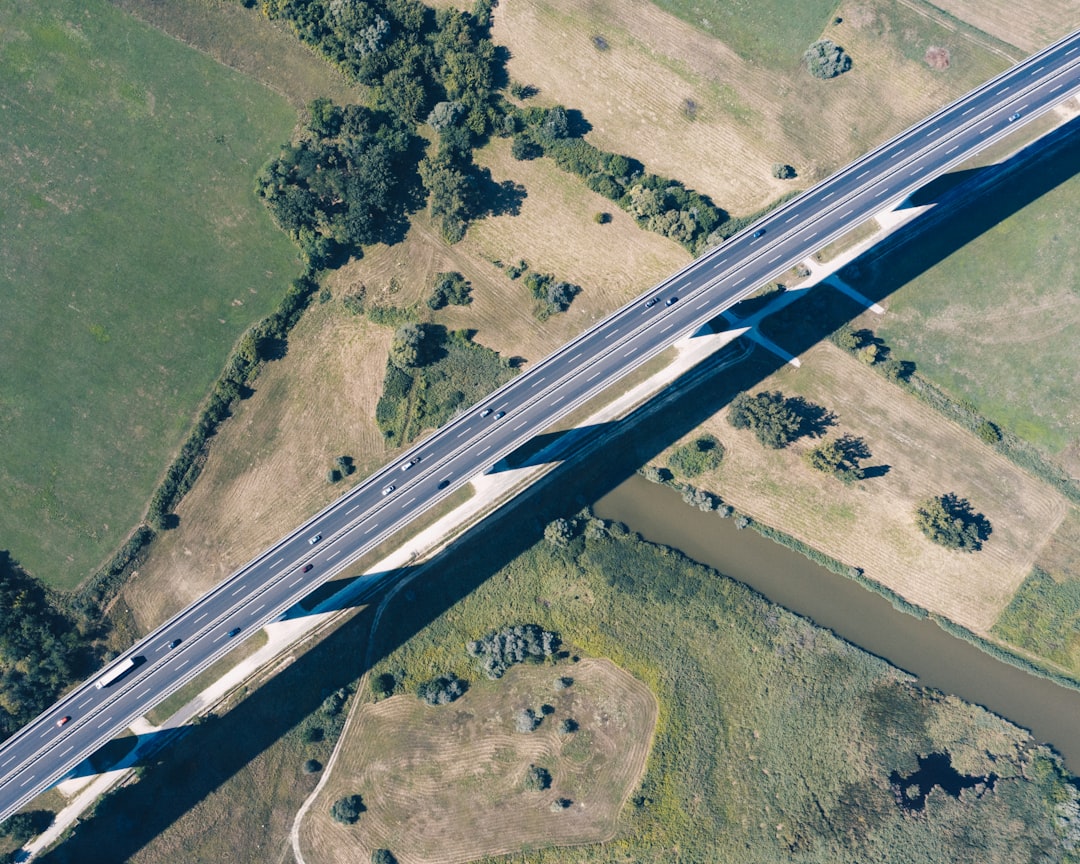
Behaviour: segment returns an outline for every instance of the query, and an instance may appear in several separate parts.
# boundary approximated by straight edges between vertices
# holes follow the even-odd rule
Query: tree
[[[524,785],[527,790],[532,791],[542,791],[550,788],[552,780],[550,773],[547,769],[534,765],[530,765],[524,780]]]
[[[360,795],[356,794],[343,797],[334,802],[330,810],[332,818],[342,824],[351,825],[357,822],[361,813],[367,809]]]
[[[398,328],[394,335],[390,348],[389,361],[400,369],[407,370],[423,365],[423,349],[426,333],[422,325],[410,323]]]
[[[471,303],[470,284],[461,273],[454,271],[436,273],[433,291],[427,302],[428,306],[434,310],[442,308],[449,304],[456,305],[467,305]]]
[[[459,102],[452,102],[444,101],[436,104],[427,118],[427,123],[439,132],[455,125],[464,113],[465,107]]]
[[[819,79],[831,79],[849,70],[852,64],[851,58],[841,47],[830,40],[825,39],[814,42],[804,54],[804,61],[810,74]]]
[[[578,721],[568,717],[561,721],[558,727],[558,731],[562,734],[570,734],[578,730],[579,726]]]
[[[781,449],[801,435],[802,420],[780,391],[764,391],[753,396],[743,393],[738,394],[732,401],[728,415],[729,422],[737,429],[751,429],[762,445],[774,449]]]
[[[396,857],[392,854],[390,850],[382,848],[374,850],[371,857],[371,864],[398,864]]]
[[[543,718],[530,708],[523,708],[515,713],[514,717],[516,731],[523,733],[532,733],[540,724]]]
[[[870,458],[870,452],[863,439],[850,435],[845,435],[839,438],[826,441],[804,454],[804,459],[810,467],[832,475],[843,482],[848,483],[864,478],[864,471],[858,464],[860,460]]]
[[[370,687],[373,694],[378,697],[387,697],[393,694],[397,682],[395,676],[391,673],[385,672],[371,678]]]
[[[310,759],[303,764],[303,770],[305,774],[314,774],[318,772],[322,769],[322,765],[318,760]]]
[[[982,514],[973,512],[970,502],[951,493],[926,499],[917,506],[915,512],[916,525],[931,541],[950,549],[972,552],[979,550],[992,531],[989,520]]]
[[[783,163],[776,162],[772,166],[771,173],[774,178],[783,180],[795,178],[797,175],[793,166]]]

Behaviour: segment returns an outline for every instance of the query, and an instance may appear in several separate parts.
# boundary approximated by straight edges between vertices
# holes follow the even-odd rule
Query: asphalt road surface
[[[932,179],[1080,90],[1080,35],[1078,31],[1026,60],[874,150],[740,233],[599,323],[454,420],[258,556],[111,664],[109,670],[133,657],[136,665],[108,687],[95,687],[105,670],[83,684],[0,746],[0,819],[5,818],[78,765],[82,760],[235,646],[347,565],[542,430],[649,359],[865,219],[899,201]]]

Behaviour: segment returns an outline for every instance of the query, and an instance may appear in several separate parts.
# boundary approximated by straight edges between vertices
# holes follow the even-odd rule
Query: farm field
[[[1043,449],[1075,476],[1080,466],[1080,410],[1075,387],[1080,371],[1075,345],[1080,344],[1080,269],[1071,251],[1080,240],[1080,179],[1074,175],[1080,148],[1074,140],[1055,156],[1018,173],[932,230],[899,248],[865,255],[849,282],[872,297],[885,297],[886,316],[862,315],[855,324],[872,328],[901,358],[913,360],[920,372],[959,399],[971,401],[987,418]]]
[[[835,423],[825,432],[830,439],[847,433],[863,440],[872,455],[862,463],[865,467],[885,466],[880,474],[849,485],[807,466],[800,456],[820,439],[804,438],[779,451],[762,447],[749,430],[735,430],[727,421],[727,404],[702,426],[725,446],[721,466],[691,481],[694,485],[718,494],[738,511],[789,534],[848,565],[863,568],[865,574],[910,601],[985,635],[1008,603],[1069,508],[1060,494],[1026,474],[963,428],[945,418],[830,343],[824,341],[801,354],[802,368],[783,367],[754,386],[752,390],[779,390],[787,396],[801,396],[835,414]],[[982,550],[970,556],[932,545],[915,527],[913,512],[918,501],[950,491],[966,498],[989,519],[994,531]],[[663,466],[679,442],[653,462]],[[769,333],[783,348],[786,342],[775,329]],[[798,302],[789,307],[792,317],[800,314]]]
[[[350,725],[348,742],[338,751],[331,778],[319,792],[304,823],[302,843],[311,846],[313,860],[343,863],[368,859],[377,848],[392,848],[400,860],[463,861],[549,845],[578,845],[611,839],[621,810],[640,781],[657,719],[656,699],[643,684],[607,660],[585,660],[559,667],[547,664],[515,668],[499,681],[478,680],[451,706],[428,707],[410,693],[362,706]],[[332,821],[328,811],[337,798],[360,792],[367,808],[356,828]],[[514,730],[514,715],[523,708],[538,709],[542,702],[554,709],[531,734]],[[550,787],[544,790],[526,790],[523,780],[532,764],[549,771]],[[580,723],[575,733],[559,733],[557,724],[568,718]],[[552,684],[563,674],[572,676],[572,685],[558,692]],[[572,802],[565,813],[550,806],[559,797]]]
[[[1029,54],[1074,30],[1080,23],[1080,5],[1074,0],[1044,0],[1031,4],[1014,3],[1009,0],[934,0],[934,6],[1002,41],[1018,47]]]
[[[586,137],[598,147],[639,158],[651,171],[681,180],[735,215],[752,213],[789,191],[817,180],[1008,66],[1010,61],[939,13],[895,2],[799,3],[796,14],[790,4],[739,4],[694,4],[695,15],[707,16],[721,34],[717,39],[645,0],[605,0],[569,6],[536,0],[500,6],[495,10],[493,39],[511,49],[510,78],[540,89],[533,101],[545,105],[558,103],[581,111],[593,130]],[[812,78],[800,64],[807,45],[823,35],[843,45],[853,59],[852,70],[829,82]],[[727,9],[754,31],[753,40],[783,38],[781,46],[770,46],[771,62],[755,62],[741,54],[740,32],[720,27]],[[950,58],[946,69],[933,69],[923,56],[929,47],[945,48]],[[770,176],[774,162],[790,163],[800,178],[783,182]],[[791,32],[779,38],[772,27]],[[843,23],[831,24],[835,12]]]
[[[115,549],[140,518],[152,491],[239,334],[273,307],[299,269],[292,243],[274,227],[250,190],[253,171],[291,131],[297,115],[283,98],[134,20],[102,0],[5,3],[0,18],[5,37],[0,59],[1,144],[7,156],[0,171],[0,320],[4,321],[0,352],[0,423],[5,445],[0,460],[0,525],[4,545],[33,574],[55,588],[72,588]]]

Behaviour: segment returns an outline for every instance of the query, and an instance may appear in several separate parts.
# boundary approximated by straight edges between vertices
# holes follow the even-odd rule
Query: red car
[[[64,716],[57,721],[56,724],[57,727],[62,727],[66,724],[71,720],[71,716]]]

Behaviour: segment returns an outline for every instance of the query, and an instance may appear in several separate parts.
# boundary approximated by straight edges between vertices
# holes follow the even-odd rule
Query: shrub
[[[687,477],[695,477],[707,471],[713,470],[719,466],[724,453],[723,445],[714,437],[710,435],[703,435],[674,451],[669,461],[669,466],[676,472]]]
[[[979,438],[986,443],[993,445],[1001,441],[1002,436],[999,428],[993,423],[984,419],[979,424],[976,429],[976,433]]]
[[[574,679],[568,676],[561,676],[555,680],[554,684],[555,690],[563,690],[567,689],[573,685]]]
[[[547,769],[534,765],[530,765],[524,780],[524,787],[530,791],[542,791],[550,788],[552,780],[550,773]]]
[[[822,39],[812,44],[804,54],[804,61],[810,74],[819,79],[831,79],[849,70],[852,63],[850,56],[838,45],[827,39]]]
[[[395,676],[387,671],[371,678],[370,684],[371,692],[378,697],[388,697],[393,693],[397,682]]]
[[[598,224],[607,224],[612,221],[612,217],[610,213],[606,212],[597,212],[594,216],[594,221]]]
[[[303,764],[303,772],[306,774],[312,774],[316,773],[322,769],[322,765],[318,760],[310,759]]]
[[[797,175],[793,166],[782,163],[773,163],[771,173],[774,178],[783,180],[795,178]]]
[[[387,849],[377,849],[373,851],[371,858],[371,864],[398,864],[396,857]]]
[[[569,734],[577,731],[579,727],[577,721],[571,718],[564,718],[560,723],[557,730],[562,734]]]
[[[359,794],[343,797],[334,802],[330,810],[332,818],[342,824],[351,825],[357,822],[361,813],[367,810]]]
[[[970,502],[951,493],[930,498],[918,504],[915,513],[916,524],[931,541],[950,549],[972,552],[981,549],[982,544],[989,536],[992,530],[989,522],[983,514],[973,512]]]
[[[566,809],[570,807],[572,803],[571,799],[563,798],[556,798],[550,806],[551,811],[558,812]]]
[[[547,525],[544,532],[545,540],[554,546],[562,548],[567,547],[577,534],[577,526],[575,521],[562,518],[557,518]]]

